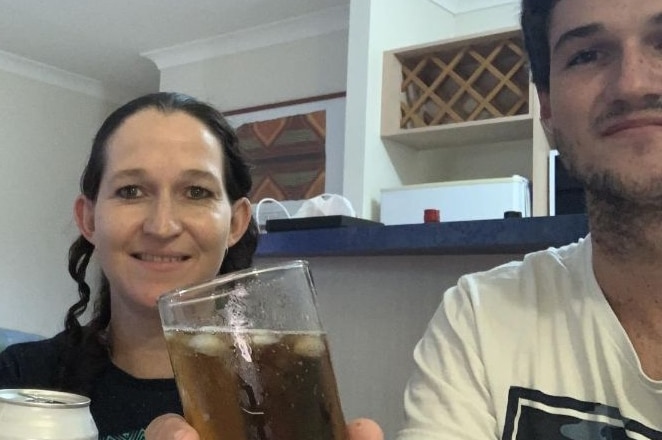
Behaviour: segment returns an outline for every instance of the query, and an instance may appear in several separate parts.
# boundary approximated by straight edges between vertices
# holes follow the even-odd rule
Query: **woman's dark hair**
[[[89,200],[96,201],[107,158],[106,153],[108,141],[127,118],[145,109],[155,109],[164,113],[183,112],[202,122],[217,138],[223,150],[225,185],[231,203],[247,196],[252,186],[250,171],[242,156],[235,131],[216,108],[184,94],[161,92],[143,96],[129,102],[111,113],[101,126],[94,139],[90,155],[80,181],[80,191]],[[95,247],[81,235],[70,245],[68,271],[78,285],[79,300],[68,311],[65,320],[64,342],[65,346],[63,362],[58,375],[60,385],[64,389],[88,395],[93,381],[109,363],[109,347],[106,334],[111,315],[109,282],[103,273],[92,319],[84,328],[78,320],[87,308],[91,297],[91,290],[86,281],[87,268]],[[218,274],[250,267],[257,244],[258,230],[255,220],[251,218],[248,229],[239,241],[229,249]]]
[[[526,49],[528,54],[533,83],[537,86],[540,91],[549,92],[550,56],[549,29],[552,12],[559,0],[522,0],[521,25],[524,36]]]

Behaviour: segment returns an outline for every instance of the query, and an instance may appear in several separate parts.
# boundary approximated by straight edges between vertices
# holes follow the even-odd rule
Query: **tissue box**
[[[511,177],[444,182],[406,186],[381,190],[380,221],[386,225],[423,223],[424,209],[439,209],[441,221],[457,221],[495,219],[503,218],[505,211],[519,211],[523,217],[531,215],[531,200],[529,183],[526,178],[516,175]]]

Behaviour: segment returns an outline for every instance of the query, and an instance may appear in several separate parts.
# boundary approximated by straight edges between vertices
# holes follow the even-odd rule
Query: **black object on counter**
[[[330,228],[368,226],[383,226],[382,223],[359,218],[340,215],[332,215],[330,216],[322,216],[282,219],[277,219],[267,220],[265,226],[266,232],[292,231],[297,230]]]

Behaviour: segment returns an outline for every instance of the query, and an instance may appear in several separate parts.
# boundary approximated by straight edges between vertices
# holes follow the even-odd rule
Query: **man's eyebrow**
[[[605,29],[603,25],[598,23],[594,23],[569,30],[561,35],[553,48],[553,52],[555,52],[563,45],[576,38],[584,38],[592,36],[604,30]],[[651,17],[648,21],[649,25],[654,26],[658,26],[662,25],[662,12],[661,12]]]
[[[590,37],[604,30],[605,29],[604,25],[598,23],[594,23],[575,28],[568,31],[562,34],[558,39],[553,48],[553,52],[558,51],[561,47],[574,39]]]

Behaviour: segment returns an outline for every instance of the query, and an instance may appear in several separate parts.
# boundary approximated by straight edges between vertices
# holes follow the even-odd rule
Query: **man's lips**
[[[601,133],[602,136],[610,136],[621,132],[644,127],[662,127],[662,117],[645,117],[621,120],[609,124],[605,126]]]

